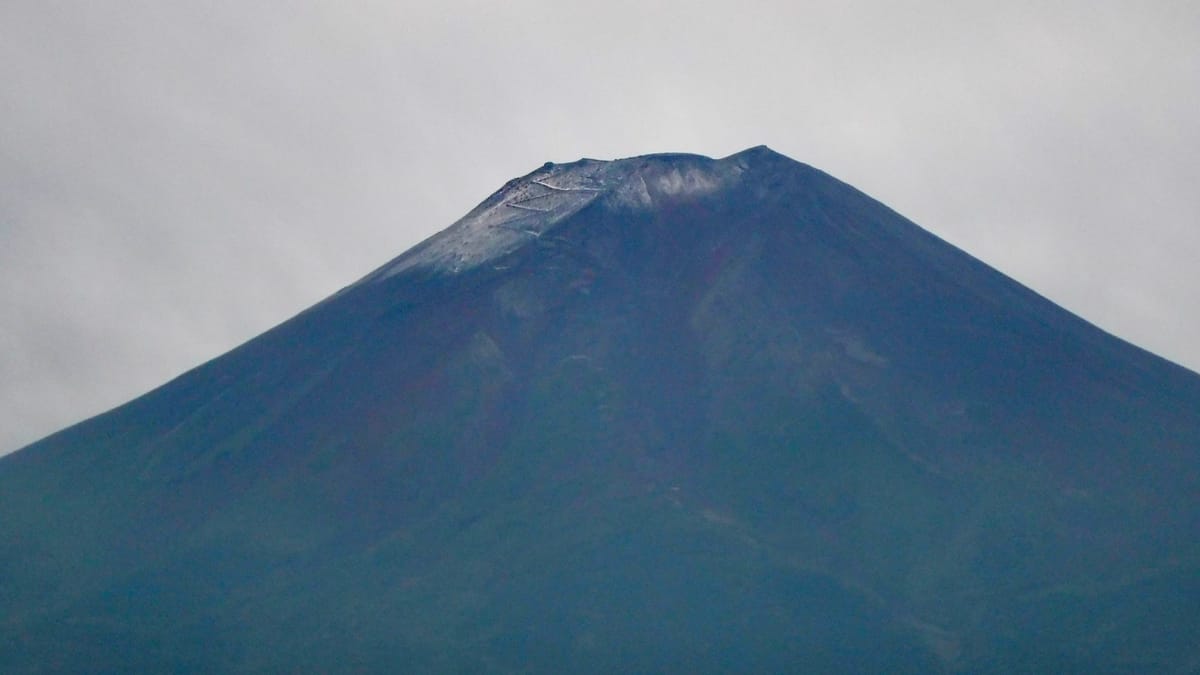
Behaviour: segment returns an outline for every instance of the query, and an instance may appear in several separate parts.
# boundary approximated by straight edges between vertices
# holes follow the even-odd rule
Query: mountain
[[[505,185],[457,223],[298,316],[134,401],[0,459],[0,672],[690,672],[1200,673],[1200,377],[1101,331],[822,172],[760,146],[720,160],[677,154],[546,165]]]

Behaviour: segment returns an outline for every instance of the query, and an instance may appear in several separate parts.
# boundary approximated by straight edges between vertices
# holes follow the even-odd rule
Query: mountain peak
[[[368,275],[359,283],[375,283],[409,270],[419,270],[456,274],[503,257],[542,237],[572,215],[602,198],[610,208],[637,210],[653,209],[657,205],[701,198],[738,182],[742,173],[771,160],[790,160],[761,144],[719,160],[700,155],[684,153],[660,153],[606,161],[586,158],[563,164],[548,162],[527,175],[512,180],[454,224]]]
[[[721,161],[727,161],[734,160],[748,163],[755,162],[770,161],[782,159],[783,160],[794,161],[782,154],[775,151],[766,145],[762,144],[745,149],[725,158]]]

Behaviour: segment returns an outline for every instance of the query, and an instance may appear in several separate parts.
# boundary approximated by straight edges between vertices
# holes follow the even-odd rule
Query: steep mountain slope
[[[678,154],[546,166],[511,182],[450,228],[281,326],[120,408],[0,459],[0,671],[395,670],[552,671],[1073,672],[1200,672],[1200,377],[1105,334],[825,174],[760,147],[720,160]]]

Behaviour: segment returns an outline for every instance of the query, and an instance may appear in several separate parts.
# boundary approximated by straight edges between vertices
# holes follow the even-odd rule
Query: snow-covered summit
[[[511,181],[450,227],[424,241],[365,277],[359,284],[379,282],[405,271],[418,269],[455,274],[499,258],[541,237],[566,219],[601,198],[614,208],[648,209],[665,200],[687,200],[709,194],[736,181],[751,164],[766,157],[783,157],[763,146],[758,146],[719,160],[692,154],[657,154],[607,161],[584,159],[565,164],[547,163],[529,174]]]

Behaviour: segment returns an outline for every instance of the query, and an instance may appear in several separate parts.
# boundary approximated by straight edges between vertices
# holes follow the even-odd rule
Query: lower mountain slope
[[[416,671],[919,672],[1200,672],[1200,377],[1105,334],[818,170],[758,147],[721,160],[679,154],[547,166],[508,185],[453,227],[272,331],[128,404],[0,459],[0,668],[3,672],[230,671]]]

